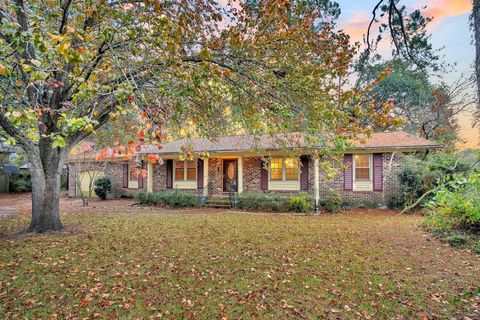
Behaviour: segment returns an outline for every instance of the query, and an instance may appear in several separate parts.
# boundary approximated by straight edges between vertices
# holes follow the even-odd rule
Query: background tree
[[[474,123],[477,125],[480,123],[480,0],[473,0],[472,16],[474,35],[474,41],[476,52],[475,65],[475,69],[477,89],[477,104],[476,119]]]
[[[403,120],[402,126],[406,131],[443,144],[443,145],[453,147],[458,140],[458,129],[457,116],[475,104],[475,96],[471,94],[472,78],[463,76],[451,85],[443,83],[433,84],[428,75],[412,66],[411,62],[397,58],[390,61],[376,63],[363,66],[359,73],[358,83],[362,85],[379,78],[386,68],[389,72],[376,83],[366,97],[366,101],[371,101],[380,109],[385,101],[392,101],[394,106],[392,112],[396,118]],[[381,130],[388,129],[382,126]]]
[[[71,176],[77,190],[77,194],[82,200],[82,205],[86,208],[89,204],[89,200],[94,194],[94,190],[95,182],[98,178],[102,177],[106,167],[108,164],[110,159],[109,157],[105,157],[99,161],[98,157],[96,157],[97,149],[97,145],[89,141],[84,141],[73,148],[68,161],[69,165],[69,175]],[[86,184],[87,189],[83,188]]]
[[[67,157],[74,146],[108,122],[128,113],[137,114],[143,125],[136,140],[139,144],[147,138],[153,143],[161,143],[169,132],[185,131],[187,135],[199,134],[209,136],[241,130],[256,133],[303,131],[310,137],[306,141],[324,144],[326,153],[333,144],[340,152],[347,144],[345,140],[371,129],[356,121],[356,116],[368,116],[383,122],[388,121],[387,110],[376,111],[373,106],[366,109],[358,107],[359,92],[339,86],[339,80],[346,78],[355,50],[350,45],[348,36],[333,29],[333,24],[323,20],[322,8],[314,1],[307,4],[303,1],[259,1],[255,7],[242,3],[237,7],[223,7],[214,1],[108,1],[102,0],[70,1],[15,0],[0,3],[0,91],[1,95],[0,124],[4,131],[25,150],[32,168],[32,218],[29,230],[39,232],[61,229],[59,209],[60,173]]]
[[[368,27],[365,40],[367,44],[367,48],[366,53],[369,54],[374,51],[375,43],[382,39],[382,34],[387,35],[394,47],[393,54],[394,58],[400,56],[416,65],[420,69],[424,70],[430,68],[435,71],[440,70],[439,57],[428,42],[429,37],[425,31],[425,25],[433,18],[429,17],[423,17],[419,9],[410,14],[406,14],[405,6],[400,5],[401,0],[379,0],[374,7],[372,11],[372,18]],[[472,23],[474,34],[474,42],[476,53],[474,73],[475,72],[477,95],[477,110],[474,115],[473,125],[478,125],[480,122],[480,0],[472,0]],[[372,40],[372,29],[376,23],[380,23],[379,30],[379,35],[376,40]]]

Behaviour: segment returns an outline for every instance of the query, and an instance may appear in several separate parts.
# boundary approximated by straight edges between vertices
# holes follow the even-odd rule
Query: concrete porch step
[[[205,207],[218,208],[230,208],[230,201],[228,197],[210,197],[212,198],[208,198],[204,205]]]

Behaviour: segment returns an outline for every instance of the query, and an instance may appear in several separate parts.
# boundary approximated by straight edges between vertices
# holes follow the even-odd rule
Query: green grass
[[[200,318],[204,319],[225,318],[314,318],[369,319],[437,317],[472,316],[480,298],[480,257],[444,245],[427,237],[418,226],[421,221],[419,217],[381,214],[328,215],[319,217],[305,217],[281,215],[211,214],[98,214],[79,213],[62,215],[67,230],[56,234],[0,238],[0,319],[65,317],[114,318]],[[8,233],[29,223],[25,216],[0,219],[0,233]]]

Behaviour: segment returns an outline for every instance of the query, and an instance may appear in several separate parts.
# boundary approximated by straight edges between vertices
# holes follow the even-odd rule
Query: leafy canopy
[[[344,88],[355,50],[349,43],[349,37],[334,28],[339,12],[338,6],[328,1],[249,1],[235,5],[221,5],[215,1],[115,1],[97,0],[75,1],[16,0],[0,4],[0,99],[0,125],[10,137],[32,153],[38,148],[70,149],[110,120],[130,115],[138,118],[140,130],[138,140],[159,143],[172,134],[212,136],[236,132],[270,133],[298,131],[305,132],[314,142],[343,149],[347,139],[371,129],[374,123],[388,123],[388,108],[375,109],[371,104],[360,104],[363,90]]]

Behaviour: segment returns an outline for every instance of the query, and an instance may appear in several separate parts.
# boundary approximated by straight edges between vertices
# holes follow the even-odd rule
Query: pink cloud
[[[350,18],[342,22],[340,26],[346,33],[350,35],[352,41],[355,42],[359,41],[363,41],[363,36],[366,32],[369,23],[372,17],[365,11],[354,11]]]
[[[472,4],[471,0],[420,0],[411,7],[408,8],[409,13],[410,12],[418,8],[427,7],[422,12],[424,16],[434,18],[430,25],[430,26],[434,26],[440,23],[444,18],[449,17],[456,16],[468,13],[472,10]],[[350,35],[353,41],[362,41],[372,17],[369,7],[364,10],[360,10],[354,11],[351,17],[341,23],[340,26],[346,33]],[[376,25],[373,29],[374,33],[377,29]]]
[[[441,22],[444,18],[449,17],[461,15],[471,12],[472,8],[472,0],[426,0],[419,3],[421,6],[425,5],[428,7],[423,12],[424,16],[433,17],[432,25],[435,25]]]

